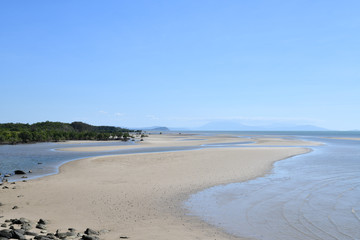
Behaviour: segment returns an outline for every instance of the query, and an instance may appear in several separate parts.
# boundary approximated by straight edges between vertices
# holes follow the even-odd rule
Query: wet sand
[[[68,163],[62,166],[59,174],[25,182],[16,183],[16,189],[1,189],[1,201],[4,205],[0,209],[3,219],[24,217],[34,220],[42,218],[51,220],[47,228],[51,231],[58,229],[65,230],[70,227],[80,230],[89,227],[96,229],[106,229],[111,232],[99,236],[103,239],[117,239],[121,236],[127,236],[133,239],[239,239],[188,215],[181,207],[183,202],[194,192],[216,185],[244,181],[263,175],[270,171],[274,162],[294,155],[306,153],[310,149],[289,147],[266,147],[250,148],[242,147],[240,148],[221,148],[174,152],[123,155],[88,158]],[[142,144],[152,146],[158,144],[170,146],[180,144],[199,144],[195,141],[205,142],[203,144],[226,142],[241,142],[241,138],[237,138],[225,136],[215,137],[206,137],[202,140],[195,140],[183,141],[180,137],[168,136],[151,136],[148,143]],[[275,139],[265,141],[268,146]],[[287,140],[288,144],[300,145],[291,141]],[[16,205],[20,208],[13,210],[12,207]]]

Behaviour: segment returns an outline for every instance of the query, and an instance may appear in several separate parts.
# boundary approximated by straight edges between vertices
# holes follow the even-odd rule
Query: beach
[[[229,136],[192,136],[156,135],[146,138],[143,144],[131,146],[120,146],[120,148],[136,147],[185,146],[204,144],[215,144],[247,141],[255,141],[258,147],[218,148],[168,152],[131,154],[127,155],[116,155],[88,158],[67,163],[61,166],[59,174],[45,177],[25,182],[16,182],[16,189],[1,189],[1,200],[0,215],[5,219],[24,217],[34,221],[40,218],[49,220],[48,231],[54,232],[58,229],[65,231],[70,227],[83,231],[88,227],[99,230],[105,230],[100,239],[118,239],[122,237],[128,237],[132,239],[241,239],[225,233],[221,230],[211,226],[188,214],[182,207],[183,202],[192,194],[212,186],[249,180],[270,172],[273,162],[296,155],[307,153],[310,149],[303,147],[279,147],[278,145],[298,146],[317,144],[297,140],[278,138],[263,138],[245,139]],[[62,149],[69,151],[100,151],[113,150],[114,146],[104,147],[83,147],[78,148]],[[19,208],[13,210],[14,205]]]

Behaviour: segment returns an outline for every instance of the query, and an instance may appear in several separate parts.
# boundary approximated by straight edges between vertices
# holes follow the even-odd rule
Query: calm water
[[[221,147],[217,145],[208,146],[202,145],[196,146],[174,147],[139,148],[133,149],[127,149],[111,151],[95,152],[81,152],[59,151],[55,149],[62,148],[93,146],[106,146],[129,145],[137,144],[133,142],[93,142],[91,143],[74,144],[54,143],[20,144],[18,145],[0,145],[0,172],[2,176],[6,174],[11,173],[18,169],[26,171],[32,170],[32,174],[27,174],[29,180],[30,179],[57,173],[59,166],[67,162],[87,157],[108,155],[121,154],[147,153],[154,152],[179,151],[186,150],[193,150],[202,148]],[[14,175],[7,179],[11,181],[21,180],[21,175]],[[234,145],[250,143],[252,142],[239,142]],[[229,147],[233,147],[230,144]]]
[[[192,195],[185,205],[191,215],[197,216],[210,224],[223,228],[226,232],[240,236],[267,240],[282,239],[280,240],[297,239],[305,240],[310,239],[360,239],[360,141],[323,139],[307,136],[306,139],[324,142],[326,145],[318,147],[313,147],[314,151],[304,155],[294,157],[275,163],[272,173],[264,177],[242,183],[237,183],[214,187]],[[359,137],[355,133],[352,137]]]

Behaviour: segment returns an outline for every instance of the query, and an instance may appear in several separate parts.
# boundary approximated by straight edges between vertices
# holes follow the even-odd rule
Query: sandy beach
[[[194,217],[190,216],[181,208],[183,203],[190,195],[198,191],[212,186],[234,182],[245,181],[268,173],[275,161],[311,151],[302,147],[260,147],[222,148],[206,149],[187,151],[107,156],[90,158],[75,161],[62,165],[59,174],[25,182],[17,182],[13,190],[8,182],[9,189],[0,189],[1,199],[0,215],[5,219],[25,217],[31,220],[49,219],[48,230],[54,232],[58,229],[65,231],[71,226],[81,232],[88,227],[95,229],[108,231],[100,236],[100,239],[119,239],[126,236],[132,239],[239,239],[205,223]],[[147,138],[142,145],[129,147],[160,146],[184,146],[204,144],[249,141],[249,139],[226,136],[207,137],[189,136],[158,135]],[[317,143],[307,143],[297,140],[274,138],[257,138],[258,145],[312,145]],[[80,147],[65,150],[89,151],[88,147],[84,148]],[[110,150],[114,147],[98,147],[96,151]],[[16,205],[18,209],[11,209]]]

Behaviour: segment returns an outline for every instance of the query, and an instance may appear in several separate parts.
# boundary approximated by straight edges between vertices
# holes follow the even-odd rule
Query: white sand
[[[23,217],[35,220],[41,218],[50,219],[48,230],[54,231],[58,228],[65,230],[70,226],[80,230],[90,227],[97,229],[107,229],[111,231],[101,236],[102,239],[119,239],[119,236],[127,236],[131,239],[182,239],[238,239],[204,223],[194,217],[188,216],[181,207],[182,203],[193,193],[215,185],[243,181],[263,175],[268,172],[275,161],[299,154],[305,153],[310,150],[304,148],[266,147],[257,148],[222,148],[175,152],[123,155],[89,158],[68,163],[62,166],[59,174],[16,184],[16,189],[0,189],[1,201],[4,205],[0,209],[3,219]],[[169,137],[160,137],[155,140],[160,142]],[[10,209],[15,205],[20,207],[15,210]],[[214,139],[202,141],[221,141]],[[230,140],[225,137],[225,142]],[[25,196],[19,198],[20,194]]]

